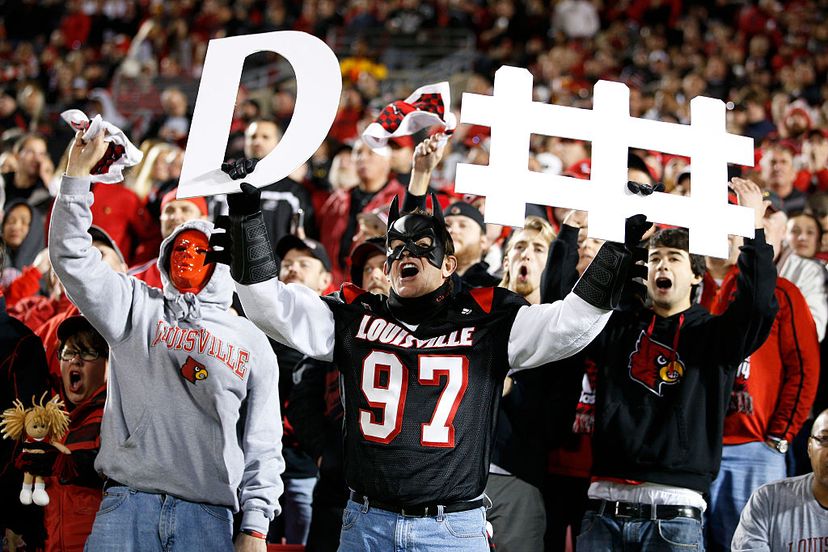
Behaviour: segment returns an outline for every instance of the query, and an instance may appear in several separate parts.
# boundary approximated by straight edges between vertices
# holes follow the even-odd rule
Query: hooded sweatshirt
[[[6,204],[4,211],[4,221],[15,207],[22,205],[28,209],[31,217],[29,230],[19,247],[13,250],[6,245],[5,266],[16,268],[18,270],[23,271],[24,267],[32,264],[37,255],[44,248],[44,227],[42,215],[24,200],[15,200]]]
[[[110,370],[101,437],[101,448],[94,467],[105,476],[142,492],[170,494],[193,502],[221,505],[243,511],[242,528],[267,533],[269,521],[279,512],[278,498],[283,490],[280,475],[285,468],[282,456],[277,361],[264,334],[246,319],[228,313],[234,288],[227,265],[217,264],[207,285],[197,294],[179,292],[170,281],[166,260],[174,239],[183,230],[194,229],[211,235],[213,224],[198,219],[179,226],[162,244],[158,263],[164,290],[152,288],[130,276],[112,271],[93,246],[90,234],[92,195],[88,178],[63,177],[50,228],[50,258],[68,296],[110,345]]]

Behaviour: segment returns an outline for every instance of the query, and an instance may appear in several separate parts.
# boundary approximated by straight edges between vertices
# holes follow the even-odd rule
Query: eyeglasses
[[[814,436],[812,435],[808,437],[815,441],[816,445],[822,448],[824,448],[828,447],[828,435],[820,436]]]
[[[75,350],[65,349],[59,353],[59,359],[65,361],[71,361],[77,356],[83,361],[92,361],[97,360],[101,356],[99,352],[92,350],[83,350],[77,351]]]

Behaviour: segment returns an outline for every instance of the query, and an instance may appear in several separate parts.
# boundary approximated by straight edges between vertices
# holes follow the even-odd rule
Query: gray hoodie
[[[213,224],[198,219],[179,226],[162,244],[158,265],[164,285],[161,291],[127,275],[113,272],[93,246],[88,231],[92,217],[90,209],[93,199],[88,178],[63,177],[52,215],[49,244],[51,261],[68,295],[110,345],[110,367],[101,437],[101,448],[95,463],[96,469],[112,479],[144,492],[169,494],[191,501],[243,509],[242,528],[267,533],[269,521],[279,512],[278,498],[284,490],[280,476],[283,470],[277,360],[264,334],[246,319],[228,313],[234,287],[226,265],[217,264],[208,284],[197,295],[178,292],[169,280],[166,258],[175,235],[190,227],[211,235]]]

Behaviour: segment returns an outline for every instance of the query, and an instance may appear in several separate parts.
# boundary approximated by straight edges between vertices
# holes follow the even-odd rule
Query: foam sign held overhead
[[[593,110],[532,102],[532,75],[525,69],[505,66],[496,71],[493,96],[465,93],[462,99],[460,122],[491,127],[490,160],[487,166],[458,164],[454,191],[486,196],[485,222],[522,227],[527,203],[531,203],[589,211],[589,237],[624,242],[624,219],[639,212],[645,214],[650,221],[689,228],[691,252],[723,258],[728,256],[728,234],[754,237],[753,211],[748,208],[727,204],[727,163],[753,166],[753,139],[726,133],[724,102],[712,98],[696,97],[691,102],[691,125],[684,125],[634,118],[629,115],[629,90],[623,83],[600,81],[594,87]],[[640,148],[691,157],[691,197],[659,193],[646,197],[630,193],[627,188],[627,160],[629,148]],[[527,164],[530,137],[532,133],[590,141],[592,145],[590,180],[530,171]]]
[[[338,60],[326,43],[310,34],[296,31],[279,31],[210,40],[208,46],[181,173],[177,196],[181,198],[237,192],[240,185],[220,170],[224,158],[244,61],[246,57],[256,52],[271,51],[282,56],[292,65],[296,79],[296,101],[292,119],[280,142],[270,154],[260,160],[254,172],[244,180],[259,188],[283,179],[312,156],[327,135],[336,115],[342,86]]]

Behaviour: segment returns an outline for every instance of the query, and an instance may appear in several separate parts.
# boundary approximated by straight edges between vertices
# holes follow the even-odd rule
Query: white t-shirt
[[[828,550],[828,511],[817,502],[812,493],[813,473],[802,476],[785,479],[764,485],[754,492],[742,512],[740,522],[734,534],[731,548],[732,552],[765,551],[797,552],[801,551]]]

